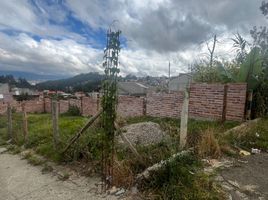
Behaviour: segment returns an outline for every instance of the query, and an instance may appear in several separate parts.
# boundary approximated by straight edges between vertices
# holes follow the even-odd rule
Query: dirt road
[[[222,184],[224,188],[228,191],[233,200],[263,200],[268,199],[268,153],[263,153],[259,154],[243,157],[245,158],[240,158],[236,160],[233,166],[220,172],[222,179]]]
[[[99,180],[95,179],[91,179],[80,177],[74,180],[60,181],[57,176],[50,173],[46,174],[42,174],[41,167],[32,166],[28,164],[26,160],[22,160],[20,156],[16,155],[12,155],[8,153],[0,153],[0,200],[75,200],[79,200],[118,199],[114,196],[109,196],[103,197],[95,193],[92,189],[94,189],[95,185]]]

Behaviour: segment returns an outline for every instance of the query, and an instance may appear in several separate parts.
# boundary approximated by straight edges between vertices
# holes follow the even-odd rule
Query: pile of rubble
[[[164,134],[166,133],[162,131],[159,124],[151,122],[144,122],[142,123],[138,123],[126,126],[122,128],[122,133],[132,144],[137,145],[148,145],[160,143],[161,141],[169,139],[168,135]],[[119,139],[119,143],[122,143],[122,140]]]

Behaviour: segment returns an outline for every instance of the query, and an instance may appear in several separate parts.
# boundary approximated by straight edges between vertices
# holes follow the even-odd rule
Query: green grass
[[[29,133],[28,140],[24,147],[32,149],[39,154],[53,161],[61,161],[86,160],[86,162],[92,161],[96,166],[100,168],[101,153],[102,145],[101,143],[102,133],[98,123],[94,126],[89,128],[64,156],[60,153],[66,145],[71,137],[87,122],[88,118],[77,116],[62,115],[59,117],[60,145],[56,150],[53,147],[52,122],[50,114],[28,114],[28,125]],[[182,195],[183,199],[194,199],[198,196],[203,197],[201,199],[216,199],[217,193],[215,191],[209,178],[203,174],[198,172],[201,166],[200,166],[197,158],[192,157],[177,161],[174,165],[168,166],[161,171],[153,179],[151,183],[146,183],[142,186],[146,192],[152,192],[160,197],[160,199],[164,197],[173,199],[174,195]],[[146,168],[160,161],[168,158],[173,154],[179,151],[179,129],[180,123],[179,119],[148,117],[137,117],[126,119],[125,124],[130,124],[134,123],[150,121],[158,123],[162,129],[171,136],[172,142],[163,142],[159,144],[151,145],[145,147],[137,145],[137,149],[143,159],[143,163],[138,161],[129,149],[117,149],[117,160],[125,166],[128,172],[134,176],[142,171]],[[215,134],[219,134],[239,124],[236,122],[227,122],[223,124],[219,122],[211,121],[207,121],[189,120],[188,132],[191,137],[197,135],[209,128],[215,129]],[[22,115],[14,112],[13,117],[13,129],[17,136],[17,142],[18,146],[23,145],[23,128]],[[7,121],[5,116],[0,116],[0,144],[7,140]],[[27,159],[34,165],[43,164],[37,158],[30,155]],[[163,178],[162,182],[159,177]],[[15,147],[12,148],[16,151]],[[194,172],[193,174],[188,172]]]
[[[53,135],[51,115],[49,114],[28,114],[28,141],[24,145],[23,136],[23,126],[22,115],[18,113],[13,113],[13,130],[16,135],[16,142],[18,146],[25,145],[25,148],[30,148],[36,151],[37,153],[50,159],[56,161],[67,160],[65,159],[71,160],[75,157],[78,158],[84,155],[80,153],[89,149],[91,152],[91,159],[95,159],[95,155],[99,156],[101,154],[97,152],[96,147],[99,143],[97,140],[99,139],[98,128],[96,127],[90,128],[81,138],[70,150],[71,158],[63,156],[61,153],[62,150],[68,142],[70,138],[80,130],[83,125],[87,122],[88,118],[79,116],[73,116],[61,115],[59,118],[60,146],[55,150],[53,147]],[[4,141],[8,140],[7,133],[7,123],[6,116],[0,116],[0,143],[4,144]]]
[[[127,124],[131,124],[135,123],[151,121],[159,124],[163,130],[167,131],[169,134],[173,135],[177,135],[179,132],[180,123],[180,119],[168,118],[151,117],[147,116],[143,116],[141,117],[137,117],[129,118],[126,120]],[[209,128],[213,128],[219,132],[223,132],[239,124],[239,122],[226,121],[225,123],[222,123],[218,121],[207,121],[190,119],[188,123],[188,132],[191,133],[200,132],[205,130]]]
[[[145,192],[145,196],[154,199],[170,199],[193,200],[197,200],[204,199],[208,200],[217,199],[223,199],[222,195],[219,191],[217,186],[213,182],[211,177],[203,173],[200,169],[202,166],[201,164],[195,156],[190,154],[191,155],[183,155],[178,157],[173,161],[166,164],[161,169],[156,172],[150,172],[150,178],[144,181],[139,185],[139,189]]]
[[[267,152],[268,148],[268,119],[267,117],[262,119],[255,124],[252,125],[245,130],[241,133],[240,131],[234,132],[228,135],[224,138],[227,143],[231,143],[233,145],[249,150],[252,148],[257,148]]]

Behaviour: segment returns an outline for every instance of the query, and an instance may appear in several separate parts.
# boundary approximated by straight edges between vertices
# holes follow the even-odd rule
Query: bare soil
[[[268,199],[268,153],[262,153],[260,154],[252,155],[241,158],[236,159],[233,166],[220,171],[220,177],[222,177],[222,184],[225,189],[229,194],[229,199],[239,200],[242,199],[248,199],[252,200],[257,199],[259,200],[264,199]]]

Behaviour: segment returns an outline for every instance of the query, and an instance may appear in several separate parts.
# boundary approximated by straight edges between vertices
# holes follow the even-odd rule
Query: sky
[[[259,8],[263,0],[0,0],[0,70],[32,72],[39,74],[72,76],[81,73],[96,72],[103,73],[102,62],[106,38],[106,30],[110,27],[115,30],[120,29],[122,33],[121,40],[122,48],[120,54],[120,65],[121,75],[133,74],[139,76],[162,76],[168,74],[168,63],[171,62],[171,75],[177,75],[188,70],[190,64],[207,57],[207,43],[211,46],[213,35],[217,34],[218,42],[216,46],[216,57],[223,59],[231,59],[235,54],[231,40],[238,31],[245,38],[250,41],[250,31],[253,26],[268,25]]]

